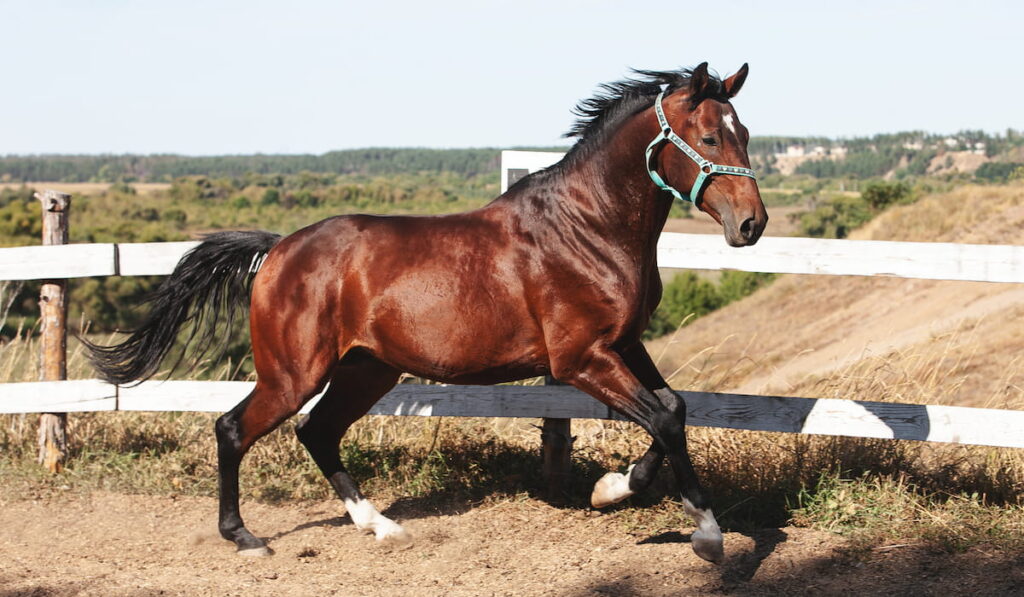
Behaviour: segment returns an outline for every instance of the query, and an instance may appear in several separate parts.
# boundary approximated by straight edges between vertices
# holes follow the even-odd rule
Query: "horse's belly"
[[[481,313],[482,308],[471,313],[465,308],[448,309],[444,314],[434,314],[414,309],[401,318],[386,318],[392,322],[402,320],[402,325],[374,325],[366,347],[381,359],[402,370],[418,376],[449,383],[497,383],[546,374],[548,367],[548,359],[539,331],[532,331],[532,322],[527,318]]]

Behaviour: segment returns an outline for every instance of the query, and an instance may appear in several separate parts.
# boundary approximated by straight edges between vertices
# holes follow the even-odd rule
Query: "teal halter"
[[[681,201],[689,201],[695,204],[700,199],[704,184],[708,176],[716,174],[725,174],[749,177],[756,180],[755,171],[747,168],[717,165],[704,158],[673,131],[665,116],[662,106],[663,90],[655,100],[654,106],[661,130],[646,148],[646,167],[653,182],[661,189],[669,192],[677,199]],[[671,142],[698,165],[699,172],[688,195],[684,195],[664,181],[653,167],[653,152],[656,146],[667,140]]]

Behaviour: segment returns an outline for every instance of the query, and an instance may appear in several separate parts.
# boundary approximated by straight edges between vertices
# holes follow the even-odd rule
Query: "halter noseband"
[[[661,130],[646,148],[646,167],[653,182],[661,189],[669,192],[677,199],[681,201],[689,201],[695,204],[700,199],[704,184],[708,176],[716,174],[723,174],[745,176],[757,180],[753,169],[731,166],[717,165],[704,158],[673,131],[665,116],[662,106],[664,91],[658,94],[654,104],[655,110]],[[664,181],[653,167],[653,152],[656,146],[667,139],[697,164],[699,169],[698,174],[688,195],[684,195]]]

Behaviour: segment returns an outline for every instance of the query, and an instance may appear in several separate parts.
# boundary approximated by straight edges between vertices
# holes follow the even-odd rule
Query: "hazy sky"
[[[301,153],[373,146],[420,147],[502,147],[563,144],[576,102],[593,94],[597,84],[623,78],[630,67],[664,69],[707,62],[723,76],[749,61],[752,72],[734,106],[753,134],[859,136],[915,129],[944,133],[967,128],[994,131],[1024,127],[1024,88],[1019,61],[1024,53],[1024,2],[794,2],[658,1],[610,2],[286,1],[92,1],[0,0],[0,153]]]

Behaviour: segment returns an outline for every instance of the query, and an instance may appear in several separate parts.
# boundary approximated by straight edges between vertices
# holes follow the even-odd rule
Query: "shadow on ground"
[[[694,574],[705,577],[707,581],[697,588],[692,585],[683,589],[667,586],[660,575],[628,570],[608,570],[603,578],[568,594],[574,597],[590,595],[645,596],[701,594],[710,595],[788,596],[795,595],[894,595],[941,596],[969,594],[973,596],[1024,596],[1024,555],[1001,553],[978,548],[962,553],[941,553],[924,549],[908,549],[877,552],[855,558],[845,553],[808,553],[797,559],[788,554],[774,562],[771,556],[777,546],[784,542],[786,534],[780,530],[767,530],[754,537],[756,544],[753,552],[734,555],[721,566],[694,570]]]

